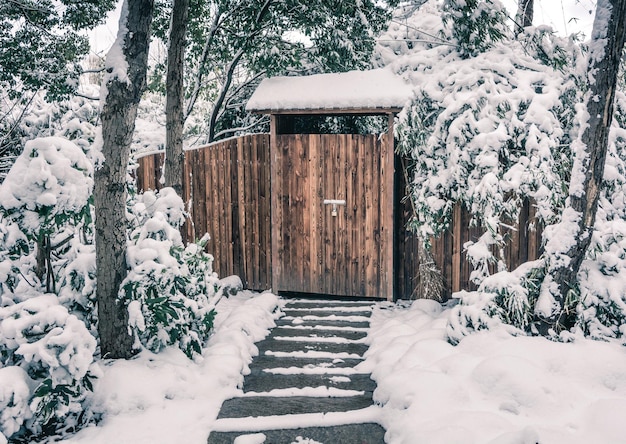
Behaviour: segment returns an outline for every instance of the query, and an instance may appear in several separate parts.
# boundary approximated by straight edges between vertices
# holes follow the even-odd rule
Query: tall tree
[[[119,299],[120,285],[127,274],[127,260],[126,177],[137,110],[141,95],[145,87],[150,36],[150,29],[153,13],[153,0],[124,0],[117,39],[107,56],[105,77],[103,81],[102,106],[102,154],[104,159],[96,168],[94,197],[96,212],[95,228],[97,275],[97,294],[101,356],[109,358],[127,358],[133,355],[133,341],[128,329],[128,314],[126,304]]]
[[[89,50],[88,38],[81,31],[92,28],[105,20],[107,11],[113,9],[116,0],[90,0],[79,2],[72,0],[2,0],[0,4],[0,182],[22,150],[20,127],[23,118],[38,100],[36,96],[40,90],[44,92],[48,101],[55,101],[75,94],[82,68],[79,63]]]
[[[66,97],[75,91],[78,84],[78,76],[82,70],[78,63],[87,53],[89,49],[88,39],[79,32],[85,29],[90,29],[104,21],[106,12],[114,8],[115,0],[90,0],[78,2],[74,0],[6,0],[0,3],[0,85],[8,87],[10,91],[19,94],[23,91],[32,91],[45,90],[50,98]]]
[[[184,55],[186,43],[186,37],[189,8],[189,0],[174,0],[172,8],[172,14],[170,26],[167,61],[166,96],[166,146],[164,176],[165,186],[173,188],[179,196],[182,196],[183,188],[183,172],[184,164],[183,141],[183,132],[185,119],[184,112]]]
[[[261,76],[300,72],[342,71],[369,66],[375,36],[386,24],[390,16],[390,8],[399,2],[395,0],[382,3],[370,0],[303,2],[299,0],[190,0],[188,23],[188,43],[186,55],[187,81],[185,120],[190,116],[199,99],[210,102],[205,142],[254,126],[258,118],[250,119],[243,110],[247,95]],[[170,27],[171,2],[167,0],[156,0],[155,34],[165,40]]]
[[[569,303],[576,301],[578,273],[592,238],[603,177],[607,151],[609,130],[613,117],[613,107],[618,73],[626,36],[626,3],[622,0],[598,0],[588,57],[587,84],[588,88],[585,98],[584,109],[580,114],[580,134],[572,146],[575,152],[568,197],[561,221],[555,228],[546,245],[549,273],[544,282],[536,311],[544,330],[553,329],[558,332],[570,326],[576,313],[568,310]]]

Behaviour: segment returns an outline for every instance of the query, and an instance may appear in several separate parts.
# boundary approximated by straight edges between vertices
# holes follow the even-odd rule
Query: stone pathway
[[[258,343],[259,354],[250,365],[251,373],[245,377],[242,396],[226,400],[223,404],[213,430],[208,439],[208,444],[222,444],[235,442],[275,444],[289,444],[300,441],[330,444],[384,444],[384,429],[375,422],[379,409],[373,405],[372,396],[375,386],[369,375],[361,372],[356,367],[362,360],[368,346],[362,342],[366,335],[373,306],[373,302],[295,299],[288,301],[284,309],[285,316],[277,321],[277,325],[266,339]]]

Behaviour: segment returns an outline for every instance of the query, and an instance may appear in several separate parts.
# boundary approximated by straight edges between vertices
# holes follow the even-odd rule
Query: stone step
[[[259,432],[266,436],[263,444],[293,444],[300,437],[304,440],[308,439],[327,444],[383,444],[385,431],[380,425],[373,423],[366,423],[364,424],[353,424],[337,426],[321,427],[314,427],[280,430],[274,430]],[[232,444],[237,437],[249,435],[254,432],[212,432],[209,437],[208,444]],[[262,442],[260,439],[256,442]]]
[[[298,310],[291,310],[288,308],[283,308],[282,311],[287,319],[292,317],[299,318],[303,320],[318,320],[322,321],[329,320],[337,320],[345,322],[367,322],[371,316],[372,312],[371,310],[365,310],[353,312],[331,311],[320,311]]]
[[[363,307],[373,307],[375,303],[368,300],[338,300],[306,299],[287,299],[285,306],[288,307],[300,308],[323,307],[343,306],[356,307],[362,306]]]
[[[286,326],[284,325],[274,328],[268,337],[269,338],[285,336],[304,336],[313,337],[334,338],[332,337],[343,338],[353,340],[363,339],[367,336],[367,332],[365,331],[338,330],[313,328],[289,328],[292,326]]]
[[[367,321],[363,320],[354,322],[354,321],[349,322],[345,320],[331,319],[317,319],[313,320],[290,317],[287,318],[283,317],[276,321],[276,326],[327,326],[345,328],[345,327],[360,328],[369,328],[369,320]]]
[[[319,358],[315,359],[302,357],[287,357],[267,355],[265,354],[255,357],[250,367],[251,372],[261,372],[263,369],[277,367],[294,367],[317,366],[329,368],[335,368],[354,367],[363,361],[360,359],[347,359]]]
[[[373,392],[376,387],[375,383],[368,374],[339,375],[327,374],[290,374],[284,375],[276,374],[272,374],[260,371],[252,371],[249,375],[245,376],[243,386],[243,392],[267,392],[275,389],[317,387],[321,386],[338,388],[344,390],[354,390],[368,392]]]
[[[297,396],[282,397],[266,396],[247,396],[232,398],[224,401],[219,412],[218,419],[225,418],[239,418],[295,414],[341,412],[363,409],[373,404],[371,393],[367,392],[361,396],[339,397],[319,397]]]
[[[283,307],[282,311],[292,313],[317,314],[328,314],[351,315],[367,315],[372,313],[374,307],[368,306],[350,306],[342,305],[340,306],[312,307],[297,307],[287,306]]]
[[[352,342],[348,343],[318,342],[309,342],[287,341],[269,339],[265,339],[256,344],[258,348],[260,356],[264,355],[267,351],[282,352],[311,351],[319,351],[333,353],[348,353],[357,355],[362,357],[368,347],[365,343],[356,343]]]

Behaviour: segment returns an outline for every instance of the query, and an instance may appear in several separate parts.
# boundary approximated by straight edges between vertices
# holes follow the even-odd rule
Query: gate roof
[[[375,69],[366,71],[351,71],[343,73],[321,74],[296,77],[276,77],[264,79],[248,101],[246,109],[257,113],[278,114],[295,114],[299,113],[316,114],[352,113],[356,114],[398,112],[410,97],[411,89],[403,80],[388,69]]]

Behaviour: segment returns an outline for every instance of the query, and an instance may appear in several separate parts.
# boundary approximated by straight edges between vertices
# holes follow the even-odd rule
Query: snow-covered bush
[[[512,272],[504,271],[486,277],[476,291],[462,291],[456,294],[459,299],[459,304],[452,308],[447,327],[447,333],[449,341],[454,344],[460,342],[463,337],[476,331],[492,329],[500,325],[513,334],[523,334],[531,331],[534,320],[534,307],[539,295],[539,290],[544,277],[545,265],[541,259],[523,264]]]
[[[616,96],[614,121],[610,132],[604,179],[604,187],[600,198],[594,233],[588,254],[588,259],[582,263],[580,276],[580,303],[578,307],[578,326],[588,335],[595,338],[626,338],[626,96],[623,91],[617,91]]]
[[[87,210],[93,184],[93,167],[81,149],[75,143],[60,137],[46,137],[32,140],[26,143],[24,151],[17,160],[0,188],[0,205],[5,218],[17,224],[27,236],[35,238],[41,235],[49,235],[58,231],[57,227],[65,225],[69,221],[77,223],[83,219]]]
[[[38,92],[31,97],[25,96],[15,99],[8,96],[0,96],[0,137],[2,141],[0,148],[0,183],[3,181],[14,162],[22,152],[26,142],[37,138],[54,136],[61,137],[71,140],[88,154],[91,160],[91,145],[95,139],[96,127],[99,116],[98,102],[87,98],[87,96],[98,97],[99,87],[91,85],[82,85],[81,90],[83,96],[74,96],[69,99],[57,102],[50,102],[46,101],[44,92]]]
[[[32,292],[22,301],[0,307],[0,375],[13,375],[15,379],[0,379],[0,406],[3,406],[0,424],[0,432],[9,437],[19,432],[20,437],[46,435],[74,428],[86,420],[84,414],[92,389],[92,380],[100,373],[93,361],[97,342],[82,322],[61,305],[55,295]]]
[[[417,85],[413,103],[401,114],[398,131],[400,151],[414,160],[412,191],[418,224],[424,238],[440,235],[449,226],[455,205],[463,204],[473,216],[472,224],[484,227],[486,233],[474,244],[466,245],[468,256],[475,269],[472,280],[478,283],[488,275],[488,265],[499,261],[498,270],[506,269],[501,258],[495,256],[503,243],[503,228],[517,221],[523,200],[531,198],[536,204],[541,221],[552,221],[563,202],[568,158],[565,147],[569,137],[569,128],[564,128],[560,119],[565,96],[575,86],[559,72],[517,52],[513,47],[501,45],[471,58],[462,60],[454,51],[442,57],[434,66],[427,56],[419,59],[427,64],[414,67],[425,74]]]
[[[17,226],[37,255],[35,274],[40,281],[45,279],[47,291],[55,291],[56,283],[52,261],[52,251],[64,248],[75,233],[72,228],[90,223],[91,217],[90,201],[93,184],[93,166],[81,148],[69,140],[59,137],[44,137],[27,142],[23,152],[18,158],[0,187],[0,214],[8,224]]]
[[[184,220],[184,202],[171,188],[166,188],[157,193],[149,191],[137,196],[131,209],[136,227],[132,233],[128,254],[131,271],[122,285],[121,295],[128,303],[130,325],[141,344],[150,350],[157,352],[170,345],[175,345],[191,358],[198,356],[209,335],[215,313],[210,300],[217,290],[218,280],[212,269],[213,258],[204,252],[205,238],[196,244],[190,243],[186,248],[182,242],[179,229]]]
[[[61,269],[60,283],[58,291],[59,301],[73,314],[83,321],[93,334],[97,336],[96,287],[96,260],[95,243],[82,243],[79,239],[75,238],[70,241],[70,249],[63,255],[66,265]]]
[[[484,233],[478,239],[463,246],[473,270],[471,278],[478,291],[456,293],[461,302],[452,312],[449,331],[451,341],[456,342],[465,334],[497,324],[512,325],[517,332],[532,332],[539,292],[546,272],[544,262],[525,264],[518,269],[508,271],[503,248],[509,228],[516,225],[523,202],[530,201],[536,210],[536,225],[545,225],[544,242],[552,236],[551,225],[559,221],[568,191],[573,156],[570,146],[578,131],[575,117],[585,91],[585,47],[572,38],[559,38],[547,27],[527,28],[515,40],[505,27],[500,3],[448,0],[440,10],[433,0],[407,20],[417,37],[429,42],[405,47],[380,44],[378,60],[387,64],[414,84],[414,100],[400,115],[397,131],[400,152],[411,159],[411,195],[416,211],[414,223],[423,239],[441,235],[450,225],[453,209],[460,204],[472,214],[470,225],[481,227]],[[566,309],[572,314],[578,309],[578,327],[592,336],[620,336],[626,313],[621,278],[610,282],[602,277],[621,276],[623,266],[620,258],[626,257],[623,247],[624,194],[623,130],[625,122],[618,117],[613,131],[605,178],[605,190],[601,201],[592,248],[581,274],[581,286],[574,291]],[[399,29],[389,34],[397,41],[401,37]],[[440,11],[441,23],[434,18],[436,10]]]
[[[452,22],[452,35],[458,47],[458,53],[464,58],[475,56],[490,49],[497,43],[511,33],[506,23],[507,17],[506,9],[499,0],[445,0],[443,6],[443,23]]]

